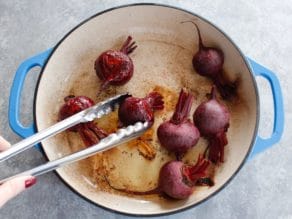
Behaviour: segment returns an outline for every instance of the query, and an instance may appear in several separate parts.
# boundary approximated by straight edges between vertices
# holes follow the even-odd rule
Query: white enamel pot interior
[[[125,86],[111,88],[100,97],[104,99],[117,93],[127,92],[141,97],[157,87],[163,88],[163,92],[170,95],[166,101],[170,110],[160,114],[166,118],[170,117],[179,92],[181,87],[189,89],[196,98],[193,105],[192,113],[199,104],[206,99],[206,94],[210,92],[211,82],[195,73],[192,67],[192,56],[198,49],[198,37],[194,27],[191,23],[181,24],[182,21],[191,20],[197,23],[200,29],[205,45],[219,47],[225,54],[224,71],[231,81],[238,78],[240,82],[238,89],[239,96],[238,100],[232,103],[224,102],[231,112],[231,118],[230,127],[227,135],[229,143],[225,148],[225,162],[215,170],[215,185],[211,187],[197,187],[190,199],[179,201],[167,200],[156,195],[144,196],[130,196],[101,189],[94,177],[100,174],[95,159],[100,159],[101,155],[60,168],[56,171],[62,179],[74,190],[87,199],[105,208],[124,213],[139,215],[151,215],[164,214],[182,210],[195,205],[207,199],[224,187],[237,173],[246,159],[254,142],[258,121],[258,98],[256,85],[252,74],[241,52],[225,34],[209,22],[199,16],[184,10],[167,6],[146,4],[119,7],[100,13],[85,21],[65,36],[56,46],[42,71],[36,92],[35,107],[35,117],[38,131],[57,123],[59,107],[63,104],[63,98],[70,94],[88,96],[97,101],[96,93],[101,83],[96,76],[93,63],[100,53],[108,49],[118,49],[129,34],[133,37],[139,47],[131,55],[135,68],[133,78]],[[115,151],[106,154],[106,162],[115,162],[117,172],[109,176],[117,187],[133,183],[133,188],[138,190],[147,183],[145,188],[150,189],[156,186],[160,166],[172,157],[159,152],[154,160],[150,161],[140,158],[136,148],[127,149],[127,145],[119,146]],[[42,143],[44,151],[50,161],[84,148],[77,133],[62,133]],[[195,162],[198,154],[206,147],[206,141],[202,137],[198,144],[183,158],[189,162]],[[121,150],[131,150],[134,158],[128,157]],[[156,128],[161,119],[157,115],[154,126]],[[109,122],[105,119],[100,122],[101,126]],[[165,155],[166,159],[160,159]],[[120,173],[120,177],[115,176]]]

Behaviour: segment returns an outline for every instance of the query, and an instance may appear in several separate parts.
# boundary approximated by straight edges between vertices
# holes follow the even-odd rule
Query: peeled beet
[[[133,52],[137,47],[134,42],[131,42],[132,38],[133,37],[129,36],[119,51],[109,50],[104,52],[96,59],[95,63],[95,67],[96,73],[99,78],[102,82],[100,91],[104,89],[109,85],[113,85],[115,86],[122,85],[126,83],[130,80],[133,75],[134,67],[132,60],[128,55]]]
[[[93,121],[89,121],[91,122],[81,123],[72,127],[68,129],[69,131],[78,132],[85,145],[88,147],[98,143],[101,139],[107,136],[107,133],[96,125]],[[94,101],[91,99],[85,96],[78,96],[76,97],[72,95],[69,96],[68,96],[64,99],[65,103],[62,106],[59,111],[59,120],[63,120],[73,115],[94,105]]]
[[[88,97],[84,96],[78,96],[76,97],[72,95],[71,95],[64,98],[65,104],[60,108],[59,113],[59,120],[63,120],[77,113],[94,105],[94,101]],[[78,131],[79,124],[68,129],[71,131]]]
[[[134,124],[137,122],[144,122],[148,121],[152,125],[154,121],[154,111],[163,109],[164,105],[163,98],[158,92],[151,92],[149,95],[144,98],[130,97],[126,98],[120,105],[118,113],[119,119],[123,126],[126,126]]]
[[[182,88],[176,108],[176,109],[171,119],[163,123],[158,127],[157,134],[159,140],[162,146],[166,148],[169,151],[174,152],[177,156],[179,158],[198,142],[200,135],[199,131],[196,126],[192,123],[188,117],[191,107],[193,98],[191,94],[184,92]]]

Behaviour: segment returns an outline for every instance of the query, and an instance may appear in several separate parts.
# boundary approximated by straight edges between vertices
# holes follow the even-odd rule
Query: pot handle
[[[28,137],[35,133],[35,125],[33,122],[30,126],[24,127],[21,123],[19,119],[19,115],[20,103],[21,94],[24,82],[26,77],[29,72],[33,67],[38,66],[43,67],[47,59],[51,53],[52,49],[49,49],[45,51],[28,59],[21,63],[16,72],[12,85],[10,92],[9,105],[8,113],[9,123],[10,126],[15,133],[24,138]]]
[[[284,127],[284,110],[282,93],[279,81],[275,74],[261,65],[249,58],[247,58],[255,76],[261,76],[268,80],[271,86],[272,93],[274,106],[274,120],[273,131],[272,135],[268,138],[263,138],[258,135],[257,135],[256,139],[255,144],[249,158],[251,158],[255,155],[261,152],[275,144],[280,140],[283,133]]]

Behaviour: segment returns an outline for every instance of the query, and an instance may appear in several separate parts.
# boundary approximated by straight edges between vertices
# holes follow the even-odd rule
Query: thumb
[[[1,135],[0,137],[0,151],[6,150],[7,149],[11,146],[9,142],[5,140]]]
[[[20,176],[6,182],[0,186],[0,208],[9,200],[11,199],[23,191],[27,188],[35,184],[36,182],[36,178],[31,176]]]

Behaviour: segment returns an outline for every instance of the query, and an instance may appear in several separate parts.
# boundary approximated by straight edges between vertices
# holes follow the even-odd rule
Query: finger
[[[9,142],[5,140],[1,135],[0,137],[0,151],[6,150],[7,149],[11,146]]]
[[[27,188],[35,184],[36,182],[36,178],[31,176],[21,176],[19,177],[18,177],[6,182],[0,186],[0,208],[9,200],[11,199],[23,191]]]

